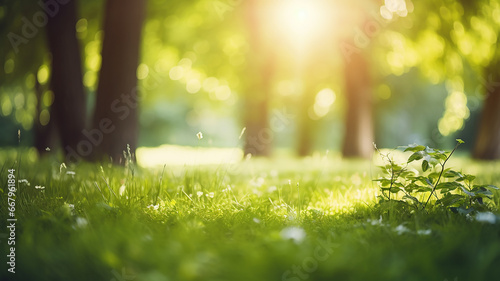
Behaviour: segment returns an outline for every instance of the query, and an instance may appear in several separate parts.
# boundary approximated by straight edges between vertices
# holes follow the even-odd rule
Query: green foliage
[[[381,166],[384,176],[376,180],[379,184],[381,193],[379,204],[387,203],[391,206],[394,201],[410,206],[417,210],[426,210],[431,198],[435,198],[431,206],[438,208],[448,208],[454,212],[466,214],[476,211],[483,211],[488,209],[488,202],[494,203],[492,190],[499,190],[495,185],[478,185],[473,183],[477,176],[456,171],[445,167],[448,161],[459,146],[465,142],[458,138],[454,149],[450,152],[415,144],[403,147],[404,152],[412,152],[405,163],[396,163],[389,154],[379,153],[388,164]],[[421,161],[420,171],[413,168],[411,163]]]

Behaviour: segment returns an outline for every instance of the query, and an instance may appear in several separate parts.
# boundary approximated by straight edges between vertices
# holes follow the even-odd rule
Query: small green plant
[[[475,176],[456,171],[445,167],[448,161],[459,146],[464,143],[461,139],[457,139],[457,143],[453,150],[449,152],[415,144],[403,147],[405,152],[412,152],[405,163],[398,164],[391,157],[389,153],[384,154],[377,150],[388,164],[381,166],[384,176],[376,180],[380,187],[379,204],[395,202],[410,206],[418,210],[424,210],[430,207],[443,207],[459,213],[467,214],[476,211],[481,211],[488,208],[486,203],[493,202],[494,190],[499,190],[495,185],[474,185]],[[413,161],[421,161],[420,171],[409,166]],[[431,198],[436,198],[432,202]]]

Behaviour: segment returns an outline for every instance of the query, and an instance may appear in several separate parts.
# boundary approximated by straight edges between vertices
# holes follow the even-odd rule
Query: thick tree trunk
[[[498,159],[500,158],[500,82],[499,84],[500,78],[497,74],[497,79],[490,79],[486,85],[487,94],[483,108],[476,138],[475,146],[473,150],[473,157],[477,159],[489,160]]]
[[[306,87],[306,92],[303,93],[300,118],[299,129],[298,141],[297,154],[302,157],[308,156],[311,154],[314,143],[315,138],[317,121],[311,119],[310,115],[310,111],[313,107],[315,102],[315,94],[310,87]]]
[[[76,1],[70,0],[66,4],[58,6],[58,12],[48,14],[47,32],[49,48],[52,55],[52,69],[50,86],[54,94],[54,102],[52,106],[53,118],[58,128],[62,146],[63,146],[67,161],[77,161],[88,154],[86,150],[79,148],[83,139],[83,131],[85,127],[86,113],[86,101],[82,79],[82,70],[80,49],[76,34],[75,26],[77,17],[76,12]]]
[[[244,151],[245,155],[250,154],[254,156],[270,156],[273,139],[275,133],[270,126],[269,121],[269,101],[271,94],[272,75],[274,66],[272,62],[272,58],[269,57],[268,64],[257,66],[248,73],[253,73],[250,77],[252,85],[248,88],[244,102],[244,121],[246,126]]]
[[[372,105],[372,100],[371,77],[368,63],[365,57],[361,54],[357,53],[353,53],[350,57],[350,61],[345,61],[345,87],[347,102],[347,110],[345,120],[345,132],[342,152],[344,157],[363,158],[369,158],[372,156],[374,136],[373,128]]]
[[[249,34],[250,47],[251,47],[249,60],[248,79],[249,83],[244,101],[244,122],[246,127],[244,151],[245,155],[250,154],[257,156],[269,156],[271,152],[271,145],[275,134],[269,125],[269,102],[271,94],[272,78],[274,71],[274,58],[272,53],[265,44],[263,37],[264,28],[259,18],[262,16],[263,2],[258,0],[251,0],[247,2],[246,17]]]
[[[271,152],[271,146],[274,136],[274,132],[269,128],[268,115],[268,103],[266,99],[255,100],[255,98],[248,98],[245,102],[245,122],[246,126],[244,151],[245,155],[250,154],[253,156],[269,156]]]
[[[116,163],[123,163],[123,152],[127,150],[128,144],[133,154],[137,146],[138,134],[138,94],[136,71],[138,65],[141,40],[141,33],[145,14],[146,0],[108,0],[105,8],[104,33],[102,56],[102,64],[97,92],[96,105],[93,121],[93,127],[87,134],[95,147],[93,154],[93,160],[100,160],[109,157]]]

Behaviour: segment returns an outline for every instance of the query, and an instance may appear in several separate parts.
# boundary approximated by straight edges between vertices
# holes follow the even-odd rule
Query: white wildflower
[[[61,174],[63,169],[67,169],[67,168],[64,162],[60,165],[60,172]]]
[[[374,220],[370,219],[366,220],[372,225],[383,225],[382,220],[382,216],[380,216],[379,220]]]
[[[478,212],[475,217],[476,221],[480,222],[484,222],[492,224],[495,224],[496,220],[496,215],[490,212]]]
[[[397,227],[393,230],[399,234],[397,235],[400,235],[404,233],[410,232],[410,230],[405,226],[401,224],[397,226]]]
[[[153,205],[152,204],[146,207],[149,209],[158,210],[159,208],[159,204]]]
[[[270,186],[270,188],[269,186],[267,190],[269,194],[270,193],[271,193],[277,190],[277,187],[275,186]]]
[[[419,235],[430,235],[432,233],[431,229],[426,229],[428,230],[418,230],[417,233]]]
[[[76,228],[84,228],[88,225],[88,221],[85,218],[79,217],[76,218],[76,223],[74,227],[74,229],[76,225]]]
[[[198,132],[196,135],[199,140],[203,139],[203,135],[202,132]]]
[[[280,232],[280,237],[281,235],[282,239],[287,240],[291,239],[292,240],[296,243],[301,243],[304,239],[306,237],[306,233],[303,228],[297,227],[287,227]]]
[[[201,197],[203,194],[203,192],[201,191],[199,191],[196,193],[198,197]]]
[[[20,183],[24,183],[28,186],[30,186],[30,184],[28,180],[26,179],[21,179],[17,182]]]
[[[126,186],[125,185],[121,185],[119,189],[119,195],[122,196],[123,196],[124,192],[125,192]]]
[[[41,190],[45,189],[45,186],[41,186],[37,185],[36,184],[35,189],[41,189]]]

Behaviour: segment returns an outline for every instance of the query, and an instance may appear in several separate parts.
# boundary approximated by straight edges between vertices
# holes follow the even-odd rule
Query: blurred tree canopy
[[[449,136],[463,129],[465,124],[471,115],[471,110],[482,109],[480,120],[473,120],[476,126],[473,154],[476,158],[491,159],[500,157],[500,100],[499,54],[497,44],[500,27],[500,2],[492,0],[478,1],[465,1],[443,0],[441,1],[421,1],[415,4],[412,15],[386,33],[387,39],[382,43],[390,49],[380,60],[386,73],[401,74],[415,67],[433,84],[444,83],[447,94],[444,104],[444,110],[438,122],[438,131],[441,136]]]
[[[500,112],[497,39],[500,23],[500,1],[468,1],[447,0],[414,2],[401,0],[312,1],[214,0],[170,1],[149,0],[143,26],[140,58],[136,72],[141,97],[138,115],[139,145],[154,146],[165,143],[200,145],[195,133],[202,130],[209,146],[243,146],[247,152],[258,155],[269,155],[272,146],[294,147],[299,155],[308,155],[318,149],[343,150],[345,155],[366,156],[373,140],[380,146],[391,146],[417,141],[425,144],[447,146],[457,135],[475,144],[474,155],[479,158],[499,158]],[[29,139],[45,133],[53,120],[54,93],[50,86],[52,57],[49,52],[45,27],[39,13],[44,11],[38,1],[10,1],[0,3],[0,34],[3,38],[0,55],[0,123],[5,130],[0,141],[5,145],[16,143],[17,128],[21,128]],[[101,67],[105,8],[102,0],[78,1],[75,29],[81,48],[82,78],[86,102],[86,115],[91,116],[95,109]],[[58,136],[38,146],[57,146]],[[238,139],[243,127],[247,127],[243,139]],[[92,121],[87,117],[86,123],[89,127]]]

